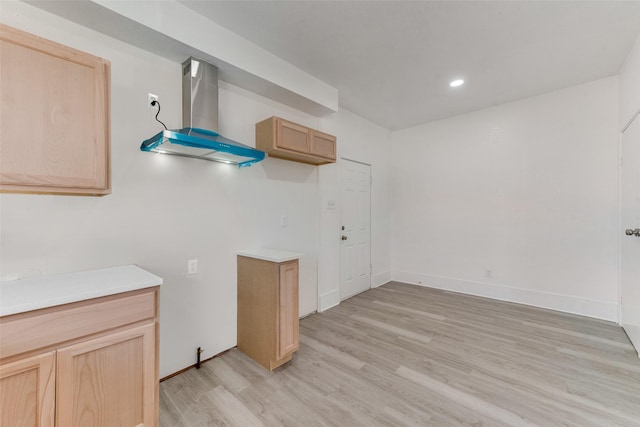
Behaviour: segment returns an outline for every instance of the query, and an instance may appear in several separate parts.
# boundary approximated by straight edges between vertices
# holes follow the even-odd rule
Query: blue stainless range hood
[[[165,130],[144,141],[140,147],[141,151],[146,151],[200,159],[225,163],[236,164],[240,167],[247,167],[262,160],[266,157],[264,152],[224,137],[216,132],[218,124],[218,92],[217,69],[213,65],[194,58],[189,58],[183,65],[183,81],[182,86],[183,98],[182,107],[184,128],[176,130]]]
[[[192,128],[185,128],[178,130],[165,130],[144,141],[141,146],[141,150],[165,154],[175,155],[225,163],[236,164],[240,167],[247,167],[264,159],[265,153],[226,138],[212,131]]]

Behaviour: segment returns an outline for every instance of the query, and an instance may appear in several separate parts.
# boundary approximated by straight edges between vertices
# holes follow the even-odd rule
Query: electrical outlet
[[[194,274],[198,273],[198,259],[189,259],[188,262],[187,274]]]
[[[148,108],[154,108],[154,106],[152,104],[153,101],[159,101],[159,96],[151,93],[148,93],[148,100],[147,104]]]
[[[288,219],[286,215],[282,215],[281,217],[280,226],[283,227],[287,227],[288,221]]]

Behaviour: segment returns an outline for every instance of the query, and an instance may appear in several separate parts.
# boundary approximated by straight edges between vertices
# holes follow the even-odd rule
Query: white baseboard
[[[322,312],[328,309],[338,305],[340,302],[340,289],[336,289],[319,296],[319,303],[318,312]]]
[[[318,312],[322,312],[335,306],[339,305],[341,298],[340,289],[336,289],[331,291],[324,294],[320,295],[319,299],[319,303]],[[379,287],[380,286],[391,281],[391,272],[390,271],[381,273],[371,277],[371,288]]]
[[[573,296],[501,285],[433,275],[398,271],[392,271],[391,276],[392,280],[416,285],[452,291],[478,296],[528,305],[596,318],[614,322],[618,322],[618,304],[613,302],[599,301]]]
[[[371,277],[371,288],[375,288],[380,286],[391,281],[391,273],[392,272],[388,271],[376,275]]]

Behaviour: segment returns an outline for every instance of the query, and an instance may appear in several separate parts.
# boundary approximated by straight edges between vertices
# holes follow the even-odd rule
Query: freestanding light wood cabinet
[[[272,370],[292,359],[292,353],[298,350],[299,342],[298,254],[275,251],[260,251],[256,253],[242,252],[238,254],[238,307],[237,336],[238,348],[268,370]]]
[[[27,427],[155,427],[158,423],[158,324],[157,319],[158,285],[126,292],[2,316],[0,322],[0,426]],[[11,300],[13,289],[5,289],[3,284],[3,294]]]
[[[106,60],[4,25],[0,25],[0,111],[2,125],[0,127],[0,191],[5,192],[101,195],[110,194],[110,63]]]

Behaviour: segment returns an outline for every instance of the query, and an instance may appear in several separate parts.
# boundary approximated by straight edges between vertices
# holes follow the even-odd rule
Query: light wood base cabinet
[[[279,263],[242,256],[238,256],[238,348],[268,370],[272,370],[291,360],[293,352],[297,351],[299,346],[299,309],[298,286],[298,260]]]
[[[53,427],[103,427],[118,426],[127,427],[158,426],[158,396],[157,287],[141,290],[0,318],[0,333],[3,338],[0,344],[0,426]]]

